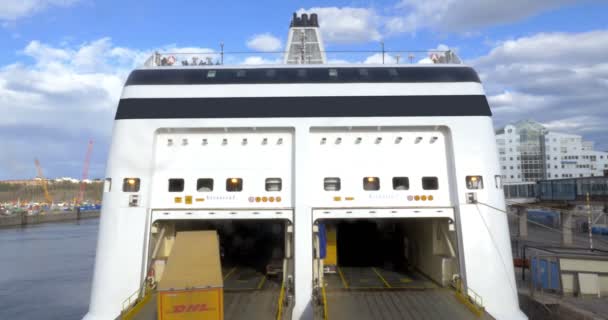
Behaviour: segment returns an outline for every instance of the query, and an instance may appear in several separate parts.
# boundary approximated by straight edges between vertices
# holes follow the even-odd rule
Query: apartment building
[[[539,123],[529,120],[525,120],[508,125],[497,131],[496,138],[504,183],[531,182],[543,179],[554,179],[578,177],[601,176],[608,172],[608,152],[594,150],[593,142],[583,140],[582,136],[577,135],[550,131]]]

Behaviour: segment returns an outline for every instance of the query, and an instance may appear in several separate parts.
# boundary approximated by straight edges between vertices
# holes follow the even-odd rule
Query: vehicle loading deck
[[[280,277],[270,277],[260,272],[250,268],[244,267],[233,267],[222,269],[224,280],[224,319],[230,320],[261,319],[276,319],[278,311],[281,287]],[[143,299],[136,312],[130,317],[123,317],[120,319],[145,320],[157,320],[157,305],[156,292],[152,291],[149,299]]]
[[[325,306],[322,313],[316,313],[315,318],[328,320],[343,319],[464,319],[493,319],[484,312],[479,318],[456,297],[456,291],[450,288],[442,288],[421,274],[414,271],[408,272],[401,272],[390,270],[380,267],[339,267],[337,274],[325,274],[324,302]]]

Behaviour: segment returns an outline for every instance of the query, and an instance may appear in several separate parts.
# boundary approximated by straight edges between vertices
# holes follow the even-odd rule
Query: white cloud
[[[302,8],[297,11],[298,14],[307,13],[318,13],[322,36],[327,43],[362,43],[374,41],[379,41],[388,36],[403,33],[414,33],[422,29],[427,29],[444,32],[457,32],[467,36],[478,35],[480,29],[487,27],[515,22],[554,9],[570,4],[574,4],[577,0],[513,0],[509,1],[497,0],[396,0],[395,4],[389,9],[378,12],[372,7],[314,7],[306,9]]]
[[[280,58],[274,58],[276,59],[271,58],[267,58],[259,56],[249,56],[251,57],[247,57],[239,64],[250,65],[258,65],[275,64],[282,63],[282,59]]]
[[[592,134],[590,138],[596,140],[601,148],[608,149],[608,127],[597,119],[608,119],[608,63],[605,56],[608,51],[608,29],[578,33],[543,33],[498,43],[487,55],[475,59],[470,62],[478,71],[487,91],[489,100],[494,112],[498,127],[507,122],[525,119],[533,119],[548,124],[551,128],[562,129],[568,132],[580,134]]]
[[[376,53],[366,58],[363,62],[365,64],[382,64],[383,62],[383,54],[381,53]],[[396,63],[396,58],[390,55],[385,53],[384,56],[384,62],[385,64],[389,64]]]
[[[76,48],[57,48],[35,41],[29,43],[22,53],[35,60],[33,64],[16,63],[0,68],[0,112],[10,116],[1,118],[0,125],[18,124],[25,125],[42,125],[46,127],[64,125],[77,131],[82,128],[89,128],[93,130],[107,130],[88,126],[85,122],[110,117],[115,105],[125,77],[133,63],[116,64],[112,56],[113,48],[109,39],[104,38],[93,42],[84,44]]]
[[[52,6],[58,6],[67,7],[79,1],[80,0],[3,0],[0,6],[0,20],[9,21],[14,21],[20,18],[28,16]]]
[[[247,41],[247,45],[250,49],[260,51],[266,52],[277,51],[282,48],[282,44],[280,39],[276,37],[269,33],[262,34],[257,34],[253,36]]]
[[[565,132],[577,132],[581,133],[586,134],[597,132],[601,133],[604,132],[604,138],[605,136],[606,127],[605,124],[605,119],[601,119],[596,117],[581,115],[582,116],[568,117],[570,118],[558,119],[552,120],[542,124],[550,130]],[[603,145],[605,146],[605,142]]]
[[[37,41],[31,41],[20,53],[31,60],[31,63],[19,62],[0,67],[0,114],[0,125],[1,147],[11,148],[12,152],[0,154],[0,166],[6,170],[0,170],[0,179],[12,174],[30,174],[17,163],[24,162],[28,163],[35,157],[41,157],[46,164],[48,176],[53,176],[78,172],[80,168],[69,167],[64,161],[66,156],[72,157],[73,150],[84,150],[87,138],[92,138],[97,141],[96,152],[103,154],[108,143],[113,118],[119,95],[128,72],[144,54],[143,52],[115,46],[109,38],[102,38],[92,42],[70,47],[56,47]],[[104,159],[100,159],[92,168],[98,168],[98,172],[92,172],[92,176],[101,177]],[[22,147],[14,148],[15,144]]]
[[[380,30],[381,17],[372,9],[368,8],[340,7],[315,7],[307,9],[298,9],[297,14],[308,13],[317,13],[319,17],[319,23],[323,39],[326,43],[358,43],[374,41],[378,41],[382,38]]]
[[[13,150],[9,152],[0,152],[0,179],[32,176],[31,164],[24,167],[23,163],[30,163],[35,156],[45,163],[45,174],[50,177],[78,174],[82,168],[80,162],[65,161],[66,157],[76,157],[85,150],[87,139],[92,138],[96,141],[95,152],[99,157],[93,159],[91,177],[102,177],[107,148],[109,143],[115,110],[126,77],[133,68],[143,64],[154,50],[139,50],[118,46],[109,38],[103,38],[76,45],[61,44],[57,46],[35,40],[30,42],[19,53],[23,61],[0,66],[0,150]],[[174,54],[179,62],[185,59],[191,61],[193,57],[203,59],[210,57],[215,63],[220,57],[214,49],[195,47],[181,47],[173,44],[162,47],[159,51]],[[241,57],[225,57],[237,63],[277,63],[281,60],[276,57],[249,57],[243,61]]]
[[[397,11],[401,11],[402,15],[396,15],[387,19],[386,24],[387,31],[392,33],[403,32],[413,32],[419,29],[424,28],[450,32],[461,32],[474,30],[480,28],[517,21],[538,14],[538,13],[576,2],[575,0],[514,0],[508,1],[494,0],[402,0],[396,6]]]

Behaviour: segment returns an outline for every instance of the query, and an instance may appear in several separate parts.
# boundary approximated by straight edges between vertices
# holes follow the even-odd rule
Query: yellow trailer
[[[219,250],[219,241],[216,231],[188,231],[186,232],[178,232],[161,279],[158,284],[157,291],[158,320],[223,320],[223,281]]]

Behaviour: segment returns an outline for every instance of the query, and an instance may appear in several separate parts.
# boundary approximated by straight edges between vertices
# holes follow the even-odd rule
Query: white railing
[[[156,52],[146,60],[144,67],[177,67],[223,65],[272,64],[283,64],[283,57],[289,52],[285,51],[263,52],[233,52],[208,50],[210,51],[192,52]],[[328,64],[463,64],[461,60],[456,53],[450,50],[445,51],[435,50],[389,50],[347,51],[323,51],[327,56]]]

